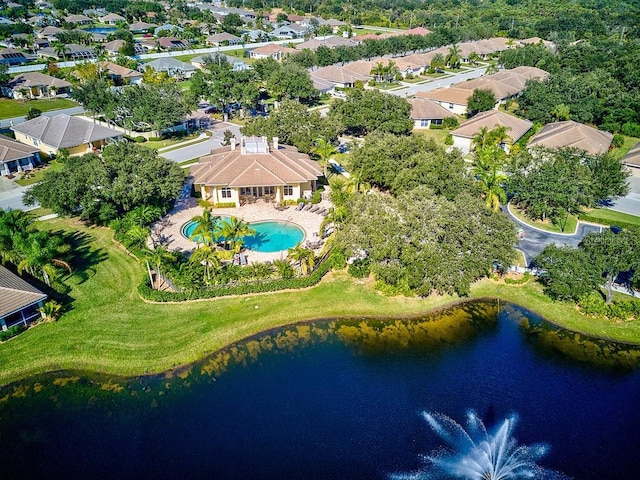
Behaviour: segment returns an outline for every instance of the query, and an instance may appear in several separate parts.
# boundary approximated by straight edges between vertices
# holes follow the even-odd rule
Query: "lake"
[[[462,422],[468,409],[473,409],[490,425],[515,412],[520,417],[514,435],[521,444],[547,443],[551,451],[538,463],[577,479],[634,479],[638,477],[637,453],[640,442],[640,352],[634,348],[605,343],[559,331],[519,306],[472,302],[421,319],[324,321],[272,331],[230,347],[194,365],[161,375],[127,379],[67,372],[40,376],[0,390],[0,433],[3,475],[8,478],[65,477],[97,478],[346,479],[384,479],[391,473],[415,470],[422,465],[419,456],[439,448],[442,443],[421,417],[421,411],[440,412]]]

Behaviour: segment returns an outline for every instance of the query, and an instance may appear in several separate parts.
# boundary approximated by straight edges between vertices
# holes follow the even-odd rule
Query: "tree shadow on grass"
[[[65,281],[72,277],[76,278],[80,285],[95,275],[96,271],[96,265],[107,259],[107,253],[103,250],[92,246],[92,236],[84,232],[70,232],[61,230],[52,232],[52,235],[58,235],[62,237],[65,243],[69,245],[70,249],[63,259],[71,266],[71,273],[67,273],[63,279]]]

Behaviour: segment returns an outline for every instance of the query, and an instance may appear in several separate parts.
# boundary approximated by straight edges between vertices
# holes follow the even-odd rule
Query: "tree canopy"
[[[409,133],[413,127],[413,123],[410,118],[411,106],[406,100],[400,97],[384,93],[377,90],[368,90],[352,89],[348,91],[346,100],[334,103],[329,114],[338,119],[344,126],[348,132],[356,135],[363,136],[375,131],[386,132],[400,135]]]
[[[472,94],[467,101],[467,106],[468,116],[471,117],[481,112],[492,110],[496,104],[496,97],[490,90],[474,89]]]
[[[184,180],[184,173],[176,164],[158,156],[155,151],[132,143],[122,142],[105,147],[102,157],[92,154],[66,159],[62,170],[46,172],[42,181],[31,188],[25,193],[25,202],[28,206],[36,201],[45,208],[49,208],[63,216],[77,216],[92,223],[105,224],[140,206],[148,205],[158,207],[166,211],[179,193]]]

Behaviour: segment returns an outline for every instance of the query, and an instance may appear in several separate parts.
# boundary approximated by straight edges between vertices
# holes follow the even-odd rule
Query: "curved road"
[[[532,262],[542,251],[548,244],[567,245],[576,247],[584,237],[589,233],[600,232],[603,227],[596,225],[579,222],[577,230],[574,234],[559,234],[547,232],[528,225],[520,221],[510,212],[508,208],[503,208],[503,210],[514,224],[524,231],[524,238],[522,238],[516,248],[525,254],[525,260],[530,267]]]

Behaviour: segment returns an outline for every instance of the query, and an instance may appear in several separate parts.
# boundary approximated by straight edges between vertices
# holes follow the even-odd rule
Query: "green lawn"
[[[414,133],[416,135],[420,135],[434,140],[436,144],[444,148],[449,148],[445,144],[445,140],[447,136],[450,132],[450,130],[444,129],[422,129],[420,130],[415,130]]]
[[[30,172],[22,178],[16,180],[16,183],[22,186],[30,185],[41,181],[45,172],[48,171],[61,171],[63,168],[63,164],[59,162],[54,160],[42,168],[37,170],[32,173]]]
[[[618,159],[622,159],[626,155],[630,149],[636,145],[640,140],[639,138],[627,136],[624,136],[625,141],[622,147],[614,149],[612,151],[613,156]]]
[[[589,221],[606,225],[631,226],[640,226],[640,216],[637,216],[619,212],[604,208],[598,208],[585,211],[585,213],[580,215],[580,218]]]
[[[549,232],[556,233],[572,234],[576,232],[578,218],[573,215],[569,215],[564,231],[561,230],[560,226],[554,224],[548,220],[542,221],[529,219],[522,211],[512,204],[510,204],[509,207],[512,214],[521,221],[526,224]]]
[[[181,137],[174,137],[155,141],[149,141],[140,143],[140,145],[148,148],[157,149],[165,147],[176,146],[181,143],[197,138],[199,135],[199,133],[195,133],[187,136]]]
[[[60,109],[71,108],[79,106],[76,102],[66,99],[59,98],[51,99],[46,99],[30,100],[26,101],[3,98],[0,101],[0,119],[13,118],[11,117],[25,116],[29,112],[30,108],[36,108],[42,112]]]
[[[121,375],[135,375],[162,371],[194,361],[230,343],[271,328],[309,319],[337,317],[398,316],[421,314],[457,299],[450,296],[435,296],[425,299],[382,296],[373,289],[369,280],[354,280],[343,272],[333,272],[317,286],[309,289],[172,304],[155,304],[142,302],[135,289],[146,274],[145,267],[113,244],[110,229],[87,226],[79,222],[60,218],[41,223],[42,227],[72,235],[75,250],[81,252],[80,259],[73,263],[74,274],[66,281],[71,287],[71,308],[58,322],[42,324],[0,345],[0,385],[42,372],[64,369],[89,370]],[[640,341],[640,322],[615,323],[582,317],[572,305],[549,301],[543,294],[540,286],[532,282],[522,286],[511,286],[487,280],[472,286],[472,297],[497,297],[521,304],[558,323],[579,331],[634,342]]]

